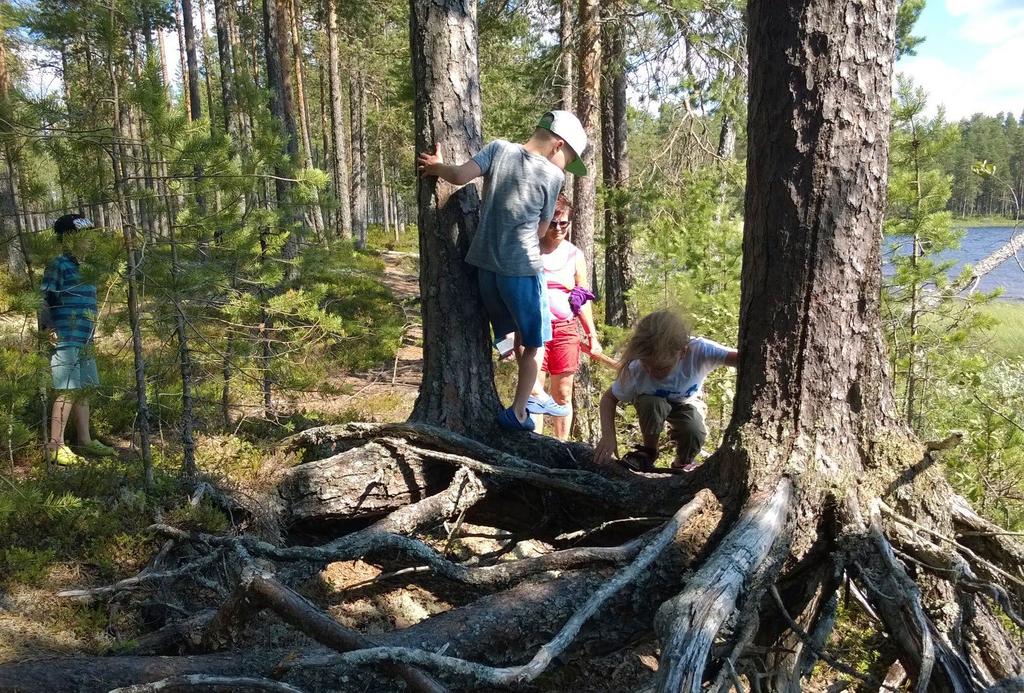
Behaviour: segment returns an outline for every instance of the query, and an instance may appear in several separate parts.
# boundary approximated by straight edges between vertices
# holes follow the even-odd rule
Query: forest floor
[[[46,475],[20,468],[5,497],[0,488],[0,663],[79,655],[116,654],[158,624],[181,616],[156,613],[158,605],[185,600],[191,612],[217,602],[196,596],[187,599],[141,590],[118,599],[81,602],[56,596],[60,590],[104,585],[139,573],[161,546],[146,529],[155,519],[180,527],[219,533],[232,529],[226,516],[207,502],[192,506],[177,483],[178,454],[160,449],[156,457],[157,488],[148,498],[141,490],[138,462],[125,446],[122,458],[79,468],[60,468]],[[286,398],[284,410],[318,420],[405,421],[414,405],[422,375],[423,362],[416,255],[407,252],[384,251],[382,282],[388,287],[406,319],[400,346],[394,360],[357,373],[331,372],[319,390]],[[407,583],[376,579],[396,566],[358,561],[334,562],[303,590],[326,608],[341,623],[369,635],[409,626],[469,600],[476,594],[437,578]],[[658,663],[658,647],[652,638],[612,653],[568,661],[544,675],[531,690],[605,693],[636,690],[648,682]],[[268,487],[276,472],[262,442],[237,435],[200,435],[199,444],[202,472],[238,494],[255,496]],[[493,528],[465,526],[453,542],[443,526],[423,538],[461,560],[498,550],[499,542],[467,535],[494,532]],[[260,617],[246,631],[251,641],[303,651],[317,645],[271,617]],[[551,547],[521,541],[507,560],[547,552]],[[505,363],[498,370],[499,390],[506,390],[511,373]],[[4,536],[19,537],[13,548],[2,541]],[[171,589],[195,589],[188,580]],[[804,690],[824,690],[813,681]]]

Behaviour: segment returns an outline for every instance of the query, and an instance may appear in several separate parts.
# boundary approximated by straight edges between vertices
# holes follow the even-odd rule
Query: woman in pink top
[[[541,239],[540,244],[552,324],[552,339],[545,344],[545,354],[537,389],[543,392],[545,374],[551,375],[547,390],[557,403],[571,405],[574,375],[579,365],[581,349],[580,325],[588,343],[590,353],[601,354],[602,348],[597,338],[590,302],[585,299],[590,296],[585,260],[581,251],[566,239],[572,216],[572,207],[565,195],[560,194],[556,203],[554,214],[545,236]],[[571,409],[567,416],[551,417],[552,435],[563,441],[568,438],[572,417]],[[542,430],[542,422],[537,421],[537,431]]]

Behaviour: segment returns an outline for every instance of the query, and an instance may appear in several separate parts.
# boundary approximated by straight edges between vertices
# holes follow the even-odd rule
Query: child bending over
[[[618,455],[614,415],[618,402],[632,402],[636,408],[644,443],[619,460],[635,471],[651,471],[658,456],[659,439],[667,421],[669,426],[669,438],[676,444],[676,456],[671,468],[677,471],[692,471],[707,434],[704,422],[706,407],[703,401],[702,386],[708,374],[719,366],[737,366],[737,351],[700,337],[691,338],[688,328],[679,315],[667,309],[648,314],[639,322],[620,359],[619,375],[600,401],[601,437],[595,451],[595,462],[602,463]]]

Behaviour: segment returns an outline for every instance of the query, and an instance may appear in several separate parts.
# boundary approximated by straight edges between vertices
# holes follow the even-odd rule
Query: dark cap
[[[54,232],[59,236],[63,237],[64,235],[88,229],[94,228],[92,221],[80,214],[67,214],[59,218],[54,222],[53,227]]]

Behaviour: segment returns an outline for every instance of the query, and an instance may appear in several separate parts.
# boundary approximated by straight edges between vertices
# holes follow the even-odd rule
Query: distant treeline
[[[994,116],[978,114],[959,122],[960,139],[949,149],[942,164],[951,179],[952,193],[948,208],[956,217],[985,216],[1000,216],[1015,218],[1024,198],[1024,112],[1019,118],[1011,114],[1000,113]],[[979,175],[975,167],[981,162],[987,162],[992,175]]]

